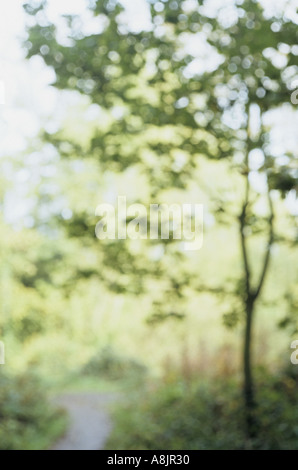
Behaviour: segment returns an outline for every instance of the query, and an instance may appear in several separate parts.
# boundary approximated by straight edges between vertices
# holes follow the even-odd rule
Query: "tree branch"
[[[264,260],[263,264],[263,268],[261,274],[259,282],[255,291],[254,294],[255,299],[259,296],[265,281],[266,276],[268,269],[271,253],[271,249],[274,239],[274,210],[272,200],[270,194],[270,190],[268,187],[268,198],[269,210],[270,212],[268,221],[269,225],[269,236],[267,245],[267,249]]]
[[[246,292],[247,298],[251,292],[250,282],[251,274],[248,257],[248,252],[246,242],[245,230],[246,218],[247,208],[249,201],[249,186],[248,173],[246,176],[246,181],[245,198],[240,216],[239,215],[240,227],[241,245],[245,276]]]

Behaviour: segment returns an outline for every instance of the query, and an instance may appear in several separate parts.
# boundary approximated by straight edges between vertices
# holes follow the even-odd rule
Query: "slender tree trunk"
[[[257,425],[255,416],[255,412],[256,406],[254,384],[252,372],[252,360],[251,356],[252,342],[252,331],[254,312],[254,298],[250,295],[246,302],[246,319],[244,335],[244,354],[243,358],[244,364],[244,390],[245,416],[247,436],[252,438],[256,435],[257,429]]]

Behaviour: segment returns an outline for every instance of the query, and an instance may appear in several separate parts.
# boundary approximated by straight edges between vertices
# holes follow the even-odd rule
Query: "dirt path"
[[[115,394],[95,393],[91,393],[68,393],[55,398],[54,403],[68,412],[70,422],[68,431],[65,436],[54,445],[51,450],[98,450],[103,449],[105,443],[111,431],[112,426],[108,411],[108,405],[116,399]]]

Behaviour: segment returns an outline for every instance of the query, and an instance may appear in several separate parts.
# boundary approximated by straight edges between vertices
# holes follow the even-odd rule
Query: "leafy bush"
[[[41,387],[35,378],[29,376],[13,377],[9,377],[0,372],[0,450],[31,450],[43,449],[47,447],[64,431],[65,425],[65,417],[61,412],[55,411],[51,408]]]
[[[121,357],[114,352],[110,347],[105,347],[84,366],[82,370],[83,375],[96,376],[112,380],[127,379],[143,379],[146,373],[146,367],[137,361],[126,357]]]
[[[120,450],[168,450],[239,449],[298,449],[298,406],[297,399],[298,385],[297,374],[295,379],[287,373],[283,373],[276,379],[269,378],[263,373],[263,379],[258,381],[259,398],[259,406],[257,412],[257,420],[259,424],[259,430],[257,438],[250,440],[246,438],[242,402],[239,385],[232,382],[223,384],[213,383],[187,386],[183,381],[170,385],[160,385],[154,390],[150,390],[141,396],[134,396],[132,402],[115,411],[115,423],[114,430],[107,445],[107,449]]]

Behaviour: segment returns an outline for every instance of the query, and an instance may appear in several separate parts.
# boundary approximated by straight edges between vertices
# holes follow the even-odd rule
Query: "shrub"
[[[262,377],[258,382],[258,394],[259,406],[256,413],[259,429],[258,436],[253,440],[246,439],[243,415],[241,388],[237,383],[231,381],[223,383],[223,379],[205,385],[194,383],[189,386],[182,380],[170,385],[161,384],[154,390],[150,389],[145,393],[133,396],[131,401],[115,411],[115,423],[114,430],[107,445],[107,449],[120,450],[197,450],[210,449],[214,450],[227,449],[237,450],[244,449],[298,449],[298,408],[297,397],[298,385],[297,374],[295,379],[287,373],[283,373],[272,379],[263,372]]]
[[[114,380],[127,379],[142,379],[146,374],[146,367],[137,361],[126,357],[121,357],[114,352],[110,347],[105,347],[84,366],[82,370],[83,375],[96,376],[100,376],[103,378]]]
[[[34,377],[30,376],[10,377],[0,372],[0,450],[34,450],[46,448],[57,437],[64,431],[65,423],[65,416],[60,412],[53,410],[48,403],[44,392],[41,386]]]

